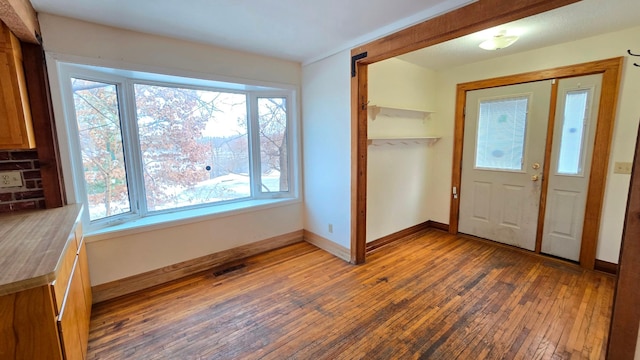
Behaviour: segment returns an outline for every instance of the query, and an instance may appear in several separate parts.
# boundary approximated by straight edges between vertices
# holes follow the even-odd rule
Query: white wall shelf
[[[432,113],[435,112],[425,109],[407,108],[391,106],[375,105],[369,105],[368,109],[370,117],[374,120],[376,119],[378,115],[391,116],[396,116],[402,113],[410,113],[421,116],[425,120],[429,118]]]
[[[372,138],[368,139],[368,144],[373,146],[388,145],[397,145],[401,144],[405,145],[414,144],[420,144],[425,143],[430,146],[436,143],[441,137],[429,136],[425,136],[423,137],[406,137],[384,138]]]

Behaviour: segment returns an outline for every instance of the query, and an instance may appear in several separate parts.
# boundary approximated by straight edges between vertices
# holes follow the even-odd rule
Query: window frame
[[[511,173],[519,173],[523,174],[527,171],[526,166],[528,153],[527,150],[527,145],[529,142],[529,132],[531,108],[532,98],[533,94],[528,92],[523,93],[519,93],[504,95],[485,97],[479,98],[477,104],[477,111],[478,117],[476,120],[476,136],[474,142],[474,146],[473,169],[480,171],[487,171]],[[478,161],[478,155],[479,131],[481,115],[481,107],[484,102],[489,102],[511,100],[519,98],[525,98],[527,102],[525,117],[525,123],[522,146],[521,169],[509,169],[493,167],[481,167],[477,165]]]
[[[560,136],[558,146],[558,154],[553,168],[554,176],[575,177],[584,177],[585,175],[584,171],[587,166],[585,162],[587,154],[588,146],[585,146],[588,139],[587,139],[592,122],[592,118],[591,114],[594,94],[595,90],[595,86],[584,87],[565,89],[562,94],[563,98],[562,105],[562,119],[560,129]],[[584,112],[583,123],[581,129],[581,139],[577,162],[577,173],[561,172],[560,169],[561,158],[562,152],[562,148],[564,137],[564,127],[566,123],[566,105],[569,95],[577,92],[581,92],[586,93],[586,98],[584,106]]]
[[[117,92],[128,187],[130,208],[129,212],[91,221],[87,210],[82,215],[88,231],[94,231],[157,216],[158,222],[167,222],[165,214],[172,214],[178,220],[188,217],[211,214],[225,214],[231,211],[248,209],[290,201],[299,201],[299,137],[298,133],[299,123],[296,102],[297,95],[295,87],[281,84],[250,84],[245,80],[234,82],[187,76],[127,69],[81,62],[52,59],[48,56],[48,60],[56,62],[51,73],[52,89],[57,82],[59,93],[51,93],[55,108],[57,99],[64,117],[58,117],[60,146],[63,169],[66,178],[72,180],[65,183],[68,201],[82,203],[88,206],[88,195],[84,173],[71,79],[77,78],[115,85]],[[136,84],[242,94],[246,100],[250,196],[241,198],[160,210],[150,211],[147,206],[138,127],[135,91]],[[286,126],[288,191],[270,192],[261,191],[260,137],[258,122],[258,98],[284,98],[286,103]]]
[[[285,99],[287,134],[286,141],[288,165],[292,165],[291,150],[291,135],[289,129],[291,129],[290,122],[291,122],[290,111],[290,98],[283,92],[257,93],[253,92],[248,105],[252,109],[248,112],[248,116],[253,118],[248,121],[249,125],[249,130],[252,134],[250,137],[250,151],[256,160],[251,162],[252,171],[260,177],[260,181],[256,181],[252,182],[252,193],[255,192],[259,198],[279,198],[284,196],[292,191],[291,184],[292,173],[290,168],[287,169],[287,175],[289,186],[287,191],[277,191],[266,192],[262,190],[261,182],[262,166],[259,127],[259,98],[281,98]]]

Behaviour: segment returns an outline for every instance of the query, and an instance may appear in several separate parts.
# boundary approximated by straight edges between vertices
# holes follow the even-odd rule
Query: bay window
[[[58,65],[62,101],[64,108],[77,198],[85,203],[91,225],[95,228],[155,214],[257,200],[258,199],[295,198],[294,153],[292,130],[294,124],[291,107],[293,90],[280,88],[227,83],[64,63]]]

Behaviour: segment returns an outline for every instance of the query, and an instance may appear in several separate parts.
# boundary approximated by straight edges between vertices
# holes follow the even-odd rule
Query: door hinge
[[[365,52],[352,56],[351,61],[351,76],[354,77],[356,76],[356,63],[357,61],[367,57],[368,52]]]

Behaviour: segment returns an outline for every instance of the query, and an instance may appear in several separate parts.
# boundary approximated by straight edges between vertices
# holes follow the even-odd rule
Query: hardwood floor
[[[233,271],[218,275],[206,272],[117,299],[94,305],[87,359],[462,359],[603,359],[605,353],[614,284],[612,276],[479,241],[459,238],[432,228],[421,237],[397,242],[368,255],[366,265],[353,266],[307,243],[299,243],[247,259]]]

